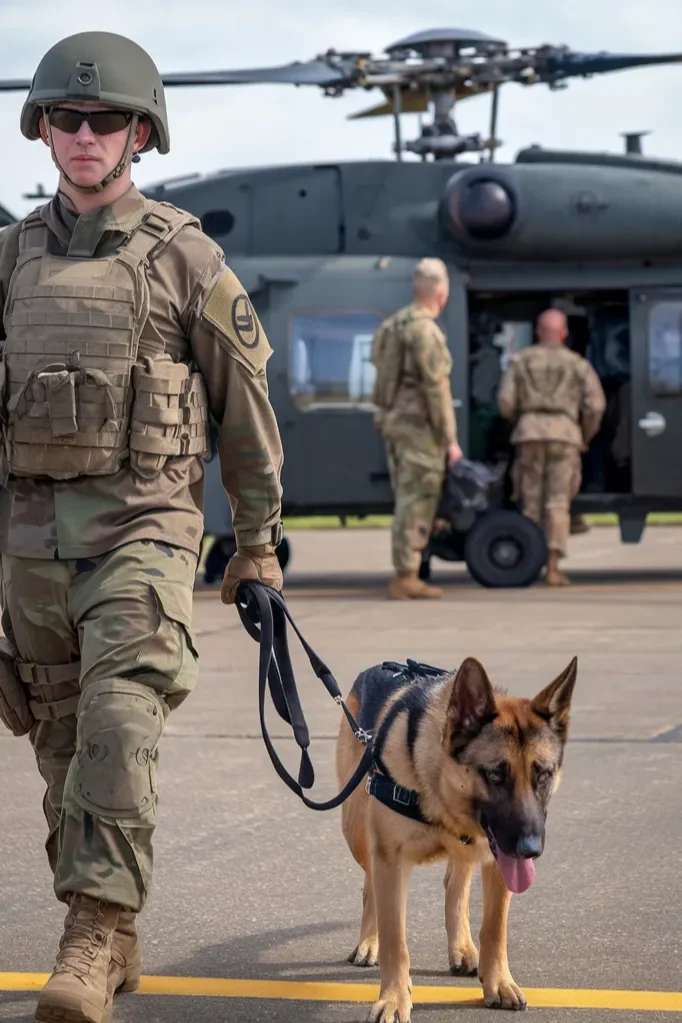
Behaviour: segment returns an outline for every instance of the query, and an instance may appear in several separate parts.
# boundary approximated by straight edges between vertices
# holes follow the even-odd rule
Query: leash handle
[[[249,580],[241,583],[237,592],[236,606],[242,623],[251,637],[259,643],[259,714],[262,734],[270,759],[279,777],[310,809],[327,810],[340,806],[360,783],[368,771],[373,759],[371,736],[362,730],[342,698],[341,690],[331,671],[305,640],[291,617],[283,597],[279,592],[259,582]],[[286,619],[290,622],[306,653],[314,672],[334,699],[341,707],[354,734],[366,747],[359,764],[351,778],[338,795],[325,802],[315,802],[306,796],[303,790],[314,785],[314,771],[308,752],[310,737],[298,695],[286,634]],[[276,709],[281,718],[292,727],[295,739],[301,750],[301,758],[298,782],[289,774],[276,753],[265,723],[265,693],[268,686]]]

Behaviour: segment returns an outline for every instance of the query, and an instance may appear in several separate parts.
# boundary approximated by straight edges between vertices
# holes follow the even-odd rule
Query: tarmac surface
[[[448,587],[442,602],[392,603],[383,597],[390,572],[388,533],[377,530],[291,532],[292,556],[284,587],[290,611],[306,639],[331,668],[345,693],[360,670],[382,660],[413,658],[452,668],[472,654],[513,694],[533,695],[578,655],[579,667],[563,781],[549,808],[547,845],[531,890],[512,899],[508,954],[514,978],[527,994],[530,1017],[547,1023],[682,1019],[682,528],[651,527],[637,546],[621,546],[616,529],[598,528],[572,539],[566,566],[574,585],[564,590],[485,590],[471,583],[463,566],[434,563],[434,576]],[[257,710],[257,646],[243,629],[235,609],[222,606],[216,589],[197,585],[194,620],[202,666],[198,690],[170,719],[161,749],[160,790],[153,890],[139,925],[145,955],[142,991],[116,998],[115,1022],[362,1023],[377,990],[378,968],[358,969],[345,962],[358,940],[363,877],[342,840],[338,810],[319,814],[304,807],[276,776],[261,738]],[[31,1020],[38,993],[51,969],[65,912],[54,896],[43,847],[42,786],[28,742],[0,732],[0,1022]],[[443,864],[414,870],[408,905],[408,934],[414,989],[413,1021],[486,1020],[478,980],[449,977],[443,913]],[[313,674],[293,632],[289,642],[312,739],[316,800],[336,793],[332,749],[342,714]],[[269,707],[267,720],[279,752],[291,772],[297,774],[298,756],[286,727]],[[476,939],[480,921],[480,879],[476,875],[472,892],[472,932]]]

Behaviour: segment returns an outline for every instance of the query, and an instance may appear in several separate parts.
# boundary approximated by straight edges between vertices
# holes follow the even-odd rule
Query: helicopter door
[[[344,257],[341,261],[329,263],[290,292],[286,307],[277,310],[271,330],[277,344],[288,347],[288,395],[278,415],[284,448],[283,486],[286,505],[311,511],[350,514],[393,506],[383,441],[375,430],[371,403],[375,372],[370,360],[373,334],[384,318],[409,302],[415,260],[395,258],[385,259]],[[464,291],[453,270],[448,310],[456,304],[466,311]],[[448,311],[443,318],[447,327]]]
[[[631,293],[631,322],[633,493],[643,496],[682,496],[682,462],[679,455],[682,442],[682,288],[654,288],[648,289],[634,289]]]

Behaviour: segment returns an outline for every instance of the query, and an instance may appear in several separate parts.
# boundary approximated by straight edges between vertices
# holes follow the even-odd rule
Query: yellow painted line
[[[143,976],[137,993],[158,995],[335,1002],[374,1002],[379,995],[379,985],[338,982],[307,982],[276,980],[252,980],[156,976]],[[682,992],[583,989],[523,988],[529,1007],[574,1008],[636,1011],[682,1012]],[[412,999],[415,1004],[483,1004],[481,986],[454,986],[417,986],[413,988]],[[0,972],[0,991],[38,991],[44,986],[50,974]]]

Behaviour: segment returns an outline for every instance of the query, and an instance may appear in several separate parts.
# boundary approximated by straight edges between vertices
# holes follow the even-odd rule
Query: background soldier
[[[373,339],[372,361],[377,370],[373,402],[377,406],[376,425],[386,443],[388,464],[395,502],[392,530],[392,559],[396,574],[388,589],[390,599],[440,597],[443,591],[419,580],[420,557],[429,540],[447,467],[463,456],[456,438],[456,426],[450,382],[452,362],[444,334],[435,322],[449,298],[449,281],[446,266],[440,259],[424,259],[417,265],[413,280],[413,302],[383,322]]]
[[[515,498],[521,500],[523,513],[544,526],[548,546],[547,585],[568,585],[567,577],[558,568],[559,559],[565,556],[570,526],[570,504],[581,487],[581,454],[598,431],[605,408],[605,397],[598,376],[587,360],[564,347],[568,335],[566,315],[558,310],[549,309],[538,318],[536,333],[539,344],[525,349],[512,359],[500,386],[498,402],[501,415],[508,419],[519,417],[510,440],[517,446],[513,470]]]
[[[136,152],[170,150],[164,92],[157,69],[147,54],[129,39],[106,33],[83,33],[61,41],[41,60],[20,118],[23,135],[48,144],[60,175],[58,192],[51,202],[3,232],[0,242],[0,301],[6,311],[0,335],[4,392],[2,408],[3,491],[0,500],[4,650],[0,662],[0,715],[16,735],[28,733],[46,786],[47,852],[57,898],[69,906],[55,968],[37,1003],[36,1020],[96,1023],[109,1018],[113,992],[137,988],[141,968],[135,921],[150,892],[158,748],[168,713],[185,700],[197,681],[198,661],[191,627],[193,587],[202,534],[203,455],[208,452],[208,412],[216,420],[222,478],[233,512],[238,552],[226,568],[221,599],[232,603],[241,578],[257,578],[280,590],[283,580],[275,552],[281,533],[281,442],[268,395],[265,364],[272,351],[244,289],[195,218],[166,203],[148,202],[131,183],[131,160]]]

